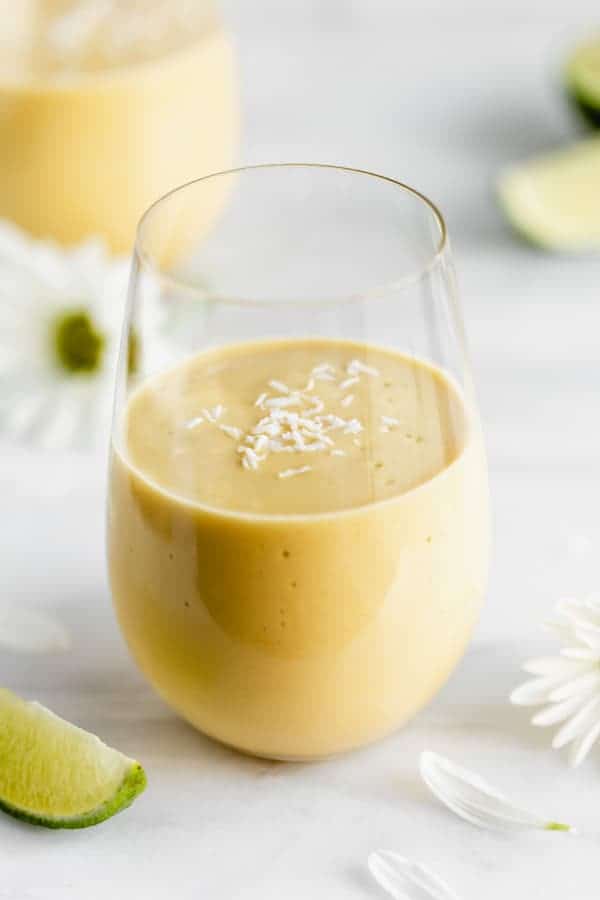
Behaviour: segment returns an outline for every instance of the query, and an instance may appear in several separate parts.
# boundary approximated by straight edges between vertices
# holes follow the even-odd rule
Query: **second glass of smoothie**
[[[232,44],[223,28],[212,0],[0,0],[2,51],[0,55],[0,217],[9,219],[36,236],[71,244],[100,235],[114,252],[131,252],[138,218],[151,202],[180,183],[232,164],[237,137],[237,89]],[[213,210],[203,203],[202,214],[209,221]]]
[[[480,608],[487,578],[489,532],[486,463],[465,350],[445,226],[439,211],[420,193],[390,179],[355,170],[313,165],[258,166],[215,175],[180,188],[151,207],[139,226],[117,391],[112,448],[108,520],[110,578],[118,619],[133,655],[152,684],[177,711],[206,734],[248,753],[280,759],[316,759],[356,748],[391,733],[431,699],[463,655]],[[185,231],[217,193],[229,200],[210,230]]]

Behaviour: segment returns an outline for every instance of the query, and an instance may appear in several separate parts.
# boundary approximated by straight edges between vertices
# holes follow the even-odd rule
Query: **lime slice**
[[[594,137],[579,142],[564,150],[528,161],[505,172],[499,182],[499,200],[508,220],[519,233],[537,245],[553,249],[583,252],[600,248],[600,204],[598,200],[600,181],[600,137]]]
[[[573,52],[567,61],[565,72],[566,85],[568,94],[574,104],[593,127],[600,127],[600,37],[580,45]]]
[[[129,806],[146,785],[146,776],[140,764],[104,744],[98,737],[65,721],[37,703],[23,701],[8,690],[0,689],[0,808],[14,817],[51,828],[81,828],[97,824]]]

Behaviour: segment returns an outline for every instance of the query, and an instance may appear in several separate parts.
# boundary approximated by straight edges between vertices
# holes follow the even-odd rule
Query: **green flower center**
[[[88,312],[83,309],[73,309],[60,314],[52,323],[52,338],[54,351],[59,365],[70,374],[84,373],[89,374],[100,371],[106,343],[105,336],[97,329],[93,320]]]

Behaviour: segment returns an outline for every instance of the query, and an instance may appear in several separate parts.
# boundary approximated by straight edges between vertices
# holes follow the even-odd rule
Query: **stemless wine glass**
[[[280,759],[314,759],[350,750],[389,734],[422,707],[442,685],[465,650],[484,595],[488,565],[488,496],[485,458],[468,365],[445,224],[437,208],[419,192],[392,179],[357,170],[321,165],[284,164],[249,167],[206,177],[173,191],[148,209],[138,229],[118,377],[113,432],[108,524],[110,578],[119,623],[139,667],[168,703],[204,733],[245,752]]]

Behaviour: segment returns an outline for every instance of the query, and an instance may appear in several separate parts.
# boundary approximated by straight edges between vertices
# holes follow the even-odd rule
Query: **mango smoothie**
[[[17,3],[0,0],[0,14],[7,27],[0,56],[0,214],[40,237],[49,237],[68,244],[96,234],[104,236],[114,251],[127,251],[132,243],[138,218],[149,204],[175,186],[231,165],[237,129],[237,107],[232,48],[214,13],[212,0],[106,0],[21,0]]]
[[[487,574],[488,528],[486,467],[481,441],[457,387],[441,370],[409,356],[367,344],[323,339],[295,339],[241,344],[208,350],[145,382],[131,396],[116,433],[112,456],[109,507],[109,563],[113,595],[121,628],[140,667],[164,698],[198,729],[221,741],[256,755],[285,759],[315,759],[358,747],[394,731],[434,695],[463,654],[482,601]]]

